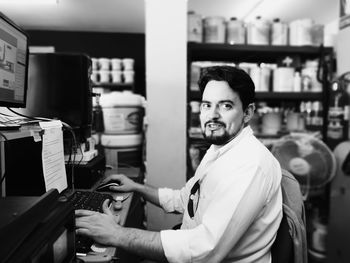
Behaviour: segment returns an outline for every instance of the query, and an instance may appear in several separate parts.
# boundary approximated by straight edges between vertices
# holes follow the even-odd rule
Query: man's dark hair
[[[232,90],[238,93],[243,105],[243,110],[245,110],[249,104],[254,102],[255,98],[255,86],[252,80],[248,74],[243,70],[235,67],[229,66],[214,66],[212,67],[208,67],[203,69],[199,78],[198,83],[201,93],[203,94],[205,88],[208,82],[212,80],[219,81],[226,81],[229,85]]]

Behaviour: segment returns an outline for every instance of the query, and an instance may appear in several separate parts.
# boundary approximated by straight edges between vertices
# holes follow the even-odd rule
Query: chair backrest
[[[283,217],[279,229],[278,228],[276,239],[271,249],[272,259],[272,263],[307,263],[307,249],[306,232],[305,225],[306,227],[304,204],[299,184],[292,174],[286,170],[282,169],[282,179],[281,183],[283,202]]]

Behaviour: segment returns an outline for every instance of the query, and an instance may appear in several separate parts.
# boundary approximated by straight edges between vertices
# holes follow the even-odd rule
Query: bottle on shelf
[[[94,102],[93,113],[92,118],[93,116],[92,125],[92,130],[96,132],[103,132],[104,128],[103,123],[103,115],[102,108],[100,104],[100,98],[101,94],[99,93],[94,93]]]
[[[299,71],[297,71],[294,73],[293,84],[293,91],[296,92],[301,92],[302,86],[302,82],[301,75]]]
[[[199,116],[200,114],[200,102],[196,101],[191,101],[190,104],[191,109],[190,122],[190,134],[194,136],[202,135],[201,134],[201,129]]]
[[[338,143],[344,140],[348,139],[349,115],[349,96],[343,88],[338,81],[334,81],[331,85],[330,98],[330,102],[328,116],[327,139],[331,147],[335,147]]]

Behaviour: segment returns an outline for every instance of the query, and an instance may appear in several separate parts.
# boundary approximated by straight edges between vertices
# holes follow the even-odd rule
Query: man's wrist
[[[135,183],[134,184],[134,192],[142,193],[144,189],[145,186],[143,184]]]
[[[124,240],[123,240],[125,236],[124,231],[125,233],[125,231],[124,227],[117,225],[119,226],[115,226],[114,232],[113,230],[110,235],[111,237],[111,239],[109,245],[111,246],[118,247],[122,247]]]

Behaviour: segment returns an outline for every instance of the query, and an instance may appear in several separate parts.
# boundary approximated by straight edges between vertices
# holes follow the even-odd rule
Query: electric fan
[[[291,134],[283,137],[273,145],[271,151],[280,163],[281,167],[292,173],[299,183],[305,200],[310,196],[315,196],[322,193],[326,184],[330,182],[335,175],[336,171],[336,160],[331,150],[320,140],[310,135],[304,134]]]

